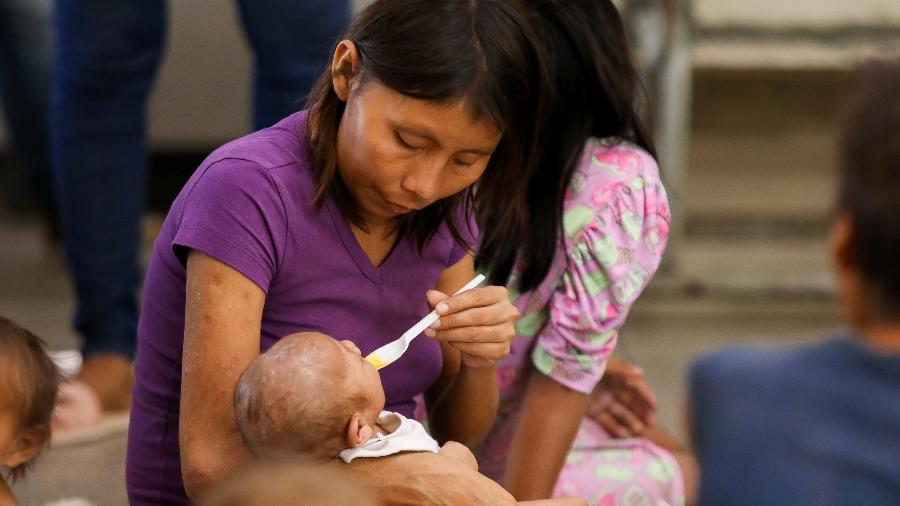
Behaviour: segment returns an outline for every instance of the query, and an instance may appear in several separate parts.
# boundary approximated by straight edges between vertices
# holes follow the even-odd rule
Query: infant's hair
[[[329,359],[329,353],[340,353],[339,344],[331,338],[321,334],[308,333],[285,336],[269,350],[255,359],[242,374],[237,383],[234,394],[234,408],[238,429],[251,452],[258,457],[301,455],[322,459],[332,458],[347,447],[346,435],[352,415],[366,408],[367,401],[359,385],[351,385],[335,367],[344,364],[339,354],[337,361]]]
[[[335,471],[314,463],[294,460],[283,462],[276,461],[259,464],[243,475],[226,483],[215,489],[199,505],[201,506],[372,506],[379,504],[372,494],[357,485]]]
[[[900,60],[870,62],[861,68],[857,85],[845,113],[843,134],[841,144],[840,188],[838,202],[839,212],[847,214],[852,224],[852,241],[859,268],[873,293],[880,318],[900,319],[900,222],[900,127]]]
[[[49,442],[51,416],[56,402],[59,376],[56,366],[46,353],[43,341],[31,332],[8,319],[0,315],[0,403],[4,404],[3,408],[12,410],[16,414],[15,421],[17,430],[35,428],[46,431],[46,442]],[[22,477],[34,459],[9,470],[13,482]]]

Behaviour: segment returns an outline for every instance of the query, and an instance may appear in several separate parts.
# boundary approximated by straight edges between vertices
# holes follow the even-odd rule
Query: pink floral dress
[[[667,241],[670,217],[666,193],[661,183],[656,162],[648,153],[633,145],[606,139],[589,139],[564,200],[564,244],[560,243],[547,278],[536,290],[520,294],[515,289],[520,266],[515,266],[508,286],[512,300],[522,314],[510,355],[497,366],[501,401],[497,420],[484,444],[477,451],[481,473],[500,481],[525,390],[528,373],[544,374],[563,386],[588,395],[600,380],[630,308],[658,268]],[[576,495],[595,505],[659,506],[683,504],[683,482],[679,468],[670,453],[641,438],[613,439],[587,417],[582,423],[555,488],[554,496]]]

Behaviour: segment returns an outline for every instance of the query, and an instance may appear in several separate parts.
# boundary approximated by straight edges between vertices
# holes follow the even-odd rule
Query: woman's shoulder
[[[309,156],[306,127],[307,111],[301,111],[285,118],[271,127],[262,129],[226,143],[211,153],[207,158],[204,165],[211,165],[223,160],[241,160],[255,164],[264,169],[271,169],[290,164],[308,165]]]
[[[201,194],[207,194],[212,200],[229,199],[235,197],[227,191],[230,188],[251,200],[268,195],[280,194],[282,198],[295,197],[307,202],[314,191],[314,181],[308,162],[308,151],[305,136],[305,112],[300,112],[286,118],[272,127],[263,129],[227,143],[214,151],[204,160],[182,191],[183,198],[193,198]]]
[[[640,146],[626,140],[612,137],[600,138],[590,137],[585,142],[576,172],[586,177],[599,182],[605,181],[614,182],[629,181],[636,178],[659,180],[659,169],[656,161],[653,156]]]
[[[599,220],[606,226],[619,222],[629,224],[641,222],[642,226],[652,226],[661,218],[667,223],[669,219],[667,194],[659,176],[659,171],[656,161],[647,151],[632,143],[612,138],[589,138],[585,144],[579,165],[573,173],[565,196],[563,221],[568,236],[575,237],[583,230]],[[613,220],[603,219],[602,215],[612,213]]]

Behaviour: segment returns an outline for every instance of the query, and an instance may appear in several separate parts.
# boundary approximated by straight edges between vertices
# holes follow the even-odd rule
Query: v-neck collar
[[[375,266],[353,233],[347,220],[341,212],[336,203],[328,196],[326,200],[325,204],[337,232],[346,250],[362,273],[371,281],[378,284],[383,283],[385,268],[397,252],[399,246],[399,241],[392,247],[379,266]]]

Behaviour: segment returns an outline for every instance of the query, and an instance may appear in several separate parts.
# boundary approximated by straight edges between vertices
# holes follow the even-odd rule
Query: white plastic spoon
[[[408,330],[397,339],[384,345],[367,355],[365,359],[378,369],[386,367],[401,357],[408,348],[411,341],[419,335],[440,317],[435,310],[434,310]],[[454,294],[456,295],[476,287],[485,280],[485,276],[479,274]]]

